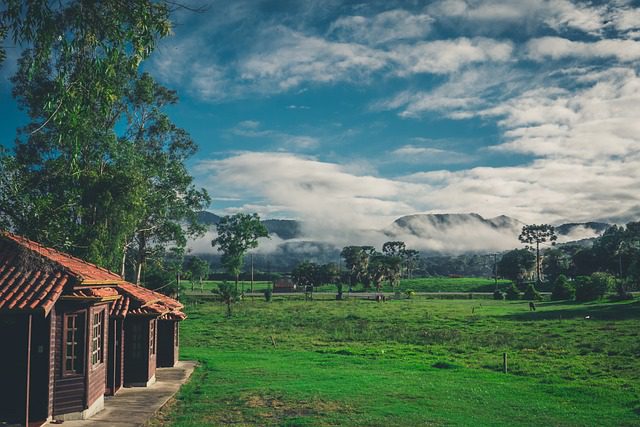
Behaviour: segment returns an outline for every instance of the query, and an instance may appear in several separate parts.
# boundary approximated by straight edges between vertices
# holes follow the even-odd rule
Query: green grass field
[[[416,292],[491,292],[495,289],[495,283],[493,279],[469,277],[469,278],[429,277],[427,278],[405,279],[401,279],[400,289],[403,291],[410,289]],[[261,292],[272,286],[271,282],[263,281],[254,281],[254,291]],[[204,281],[202,288],[206,293],[218,287],[216,286],[222,281]],[[336,292],[336,285],[324,285],[316,288],[317,292]],[[511,281],[502,279],[498,281],[499,288],[505,288],[511,284]],[[239,287],[243,287],[247,293],[250,288],[250,281],[239,282]],[[191,283],[187,281],[182,281],[182,286],[189,294],[191,290]],[[385,282],[383,289],[385,291],[392,291],[391,287]],[[361,285],[354,287],[353,291],[362,291],[363,289]],[[194,290],[200,293],[200,287],[196,285]]]
[[[194,288],[194,292],[201,292],[201,288],[204,292],[210,292],[213,290],[217,289],[218,284],[222,283],[222,281],[216,281],[213,280],[209,281],[203,281],[201,287],[197,283]],[[267,289],[272,287],[272,282],[268,281],[254,281],[253,287],[255,292],[262,292]],[[251,281],[239,281],[239,289],[242,289],[244,287],[245,292],[249,292],[251,284]],[[181,284],[182,288],[189,294],[191,291],[191,282],[187,281],[182,281]],[[233,283],[235,281],[231,280],[229,282]]]
[[[236,305],[233,318],[224,318],[224,307],[216,302],[187,306],[189,317],[182,325],[181,358],[198,360],[201,365],[177,396],[177,401],[158,423],[174,426],[236,425],[345,426],[414,426],[418,425],[495,426],[531,425],[576,426],[640,426],[640,302],[576,304],[572,303],[540,303],[536,312],[529,312],[526,302],[409,299],[380,303],[359,300],[337,301],[275,301],[268,303],[256,299]],[[508,353],[509,374],[501,373],[503,351]]]

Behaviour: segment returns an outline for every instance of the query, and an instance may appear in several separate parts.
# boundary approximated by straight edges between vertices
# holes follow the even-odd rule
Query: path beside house
[[[105,406],[103,410],[87,420],[67,421],[59,425],[66,427],[128,427],[141,426],[156,414],[190,377],[193,372],[196,363],[191,361],[179,361],[174,368],[157,368],[156,373],[156,383],[146,388],[141,387],[123,388],[113,397],[105,398]]]

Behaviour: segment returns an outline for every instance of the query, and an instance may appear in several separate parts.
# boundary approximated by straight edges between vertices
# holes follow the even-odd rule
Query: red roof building
[[[105,395],[115,394],[122,386],[146,386],[155,382],[155,367],[174,366],[178,357],[178,322],[185,319],[180,302],[159,293],[127,282],[111,271],[13,234],[0,232],[0,342],[8,346],[0,354],[0,383],[14,386],[8,396],[0,400],[0,422],[21,423],[54,419],[85,419],[103,408]]]

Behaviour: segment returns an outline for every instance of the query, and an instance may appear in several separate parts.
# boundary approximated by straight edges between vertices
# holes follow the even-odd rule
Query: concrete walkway
[[[87,420],[71,421],[66,421],[59,425],[66,427],[128,427],[141,426],[156,414],[190,377],[197,363],[189,361],[180,361],[174,368],[160,368],[156,370],[156,383],[146,388],[141,387],[123,388],[115,396],[105,398],[105,406],[103,410]]]

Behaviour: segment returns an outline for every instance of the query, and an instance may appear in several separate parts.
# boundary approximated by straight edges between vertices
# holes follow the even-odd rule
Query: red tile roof
[[[0,310],[25,311],[43,310],[45,314],[49,312],[67,285],[73,282],[74,278],[63,270],[42,262],[37,258],[28,257],[29,252],[25,252],[17,243],[0,237]]]
[[[106,269],[54,249],[46,247],[40,244],[20,236],[5,232],[2,237],[13,241],[32,252],[57,264],[81,282],[87,283],[91,282],[96,283],[115,283],[123,281],[122,277]]]
[[[124,294],[122,297],[115,301],[111,304],[110,315],[112,317],[123,319],[127,316],[129,308],[130,302],[130,298]]]
[[[5,232],[0,234],[0,310],[20,310],[27,311],[43,310],[46,316],[61,295],[73,297],[102,299],[122,296],[111,303],[111,315],[122,319],[128,315],[165,315],[173,312],[177,320],[183,320],[186,316],[178,310],[184,307],[180,302],[157,292],[126,282],[119,276],[105,269],[16,235]],[[89,285],[110,285],[109,287],[99,286],[86,287]]]
[[[175,309],[180,309],[184,306],[178,301],[165,295],[143,287],[126,282],[118,284],[118,288],[131,297],[144,305],[146,305],[157,302],[172,310]]]
[[[161,315],[158,319],[165,320],[175,320],[180,321],[184,320],[188,316],[182,312],[177,310]]]

